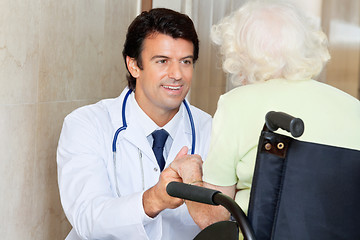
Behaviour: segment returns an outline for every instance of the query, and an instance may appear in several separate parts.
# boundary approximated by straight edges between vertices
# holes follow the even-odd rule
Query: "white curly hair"
[[[284,78],[290,80],[302,80],[316,77],[321,71],[323,67],[330,57],[327,47],[328,42],[326,36],[315,21],[303,13],[294,5],[288,2],[282,1],[269,1],[253,0],[246,3],[236,11],[221,20],[219,24],[213,26],[211,30],[211,36],[212,40],[215,44],[220,45],[220,52],[223,57],[223,70],[231,75],[234,86],[251,83],[264,81],[275,78]]]

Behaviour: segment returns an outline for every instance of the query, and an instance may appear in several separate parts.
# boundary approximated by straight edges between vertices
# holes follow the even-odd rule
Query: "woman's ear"
[[[139,77],[139,74],[140,70],[137,64],[137,61],[135,59],[128,56],[126,56],[126,61],[127,67],[129,71],[132,76],[132,77],[137,78]]]

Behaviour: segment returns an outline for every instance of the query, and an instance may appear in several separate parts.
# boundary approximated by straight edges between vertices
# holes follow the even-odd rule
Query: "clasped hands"
[[[187,152],[188,152],[188,148],[187,147],[183,147],[179,152],[172,163],[169,166],[169,172],[171,169],[172,173],[172,174],[177,175],[177,178],[181,178],[178,181],[189,184],[197,184],[202,182],[202,160],[200,156],[196,154],[192,155],[188,155]]]
[[[202,181],[202,160],[200,156],[195,154],[193,155],[187,155],[188,149],[187,147],[183,147],[179,152],[172,163],[167,168],[163,170],[160,176],[159,182],[154,186],[148,190],[144,192],[143,199],[143,204],[145,212],[149,217],[154,217],[163,210],[167,208],[173,209],[178,207],[184,203],[182,199],[172,197],[167,194],[166,190],[167,184],[173,181],[186,183],[191,184],[201,185]]]

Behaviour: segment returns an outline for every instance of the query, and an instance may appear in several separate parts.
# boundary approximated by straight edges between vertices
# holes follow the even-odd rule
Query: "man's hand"
[[[189,184],[200,183],[202,180],[202,163],[203,163],[201,158],[200,155],[187,155],[188,148],[187,147],[183,147],[169,167],[175,171],[181,177],[182,181],[183,182]]]
[[[182,199],[172,197],[167,194],[166,189],[168,183],[173,181],[182,182],[184,181],[180,176],[176,170],[171,167],[167,167],[169,168],[164,169],[160,176],[159,182],[156,185],[144,192],[143,197],[143,204],[145,213],[150,217],[154,217],[158,215],[161,211],[167,208],[173,209],[178,207],[184,203]],[[188,151],[187,147],[183,147],[177,155],[174,161],[182,161],[187,158],[187,151]],[[176,165],[176,169],[179,169],[178,165]]]

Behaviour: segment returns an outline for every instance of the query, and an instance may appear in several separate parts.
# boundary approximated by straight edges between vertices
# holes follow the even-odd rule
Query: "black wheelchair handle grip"
[[[233,215],[239,226],[243,235],[245,240],[255,240],[254,232],[245,214],[242,210],[236,203],[233,199],[217,190],[210,189],[188,184],[177,182],[170,182],[166,188],[167,193],[171,196],[176,197],[183,199],[207,204],[212,205],[220,205],[224,207]]]
[[[187,200],[213,205],[219,205],[213,201],[213,198],[215,194],[220,193],[219,191],[211,189],[201,187],[197,186],[174,181],[169,183],[166,188],[167,193],[171,196]]]
[[[304,130],[304,125],[303,121],[299,118],[296,118],[290,115],[283,112],[279,112],[271,111],[266,114],[265,118],[265,122],[268,129],[272,131],[276,131],[279,127],[280,128],[289,132],[290,132],[293,137],[299,137],[303,134]]]

